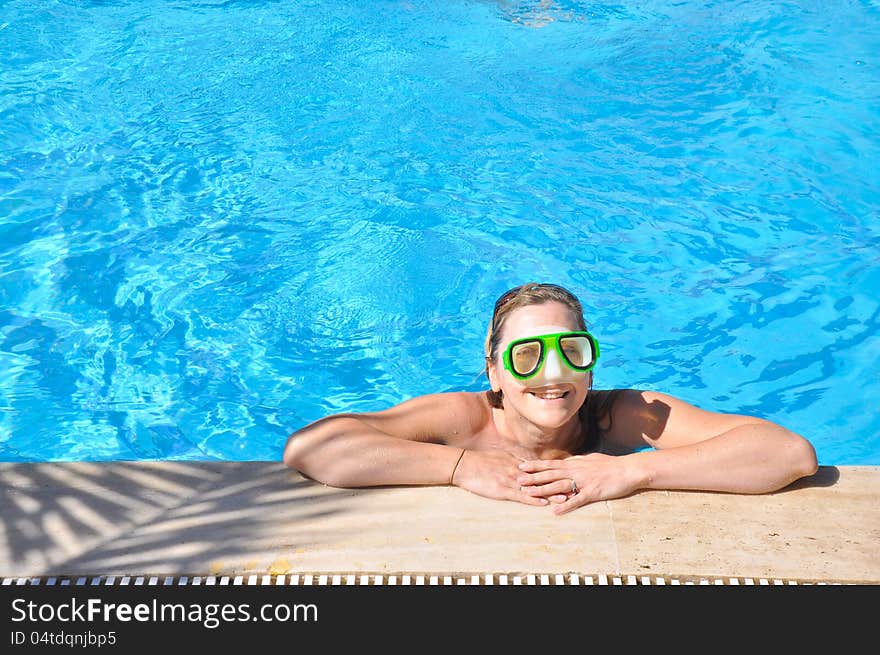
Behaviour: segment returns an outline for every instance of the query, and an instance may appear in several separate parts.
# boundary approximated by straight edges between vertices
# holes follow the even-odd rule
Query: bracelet
[[[454,476],[459,464],[462,459],[465,452],[465,448],[462,448],[458,459],[452,472],[450,479],[449,485],[453,485]]]

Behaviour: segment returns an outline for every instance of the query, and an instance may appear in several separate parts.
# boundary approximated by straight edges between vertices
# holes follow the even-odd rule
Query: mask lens
[[[510,358],[512,368],[515,373],[522,376],[527,376],[534,372],[537,368],[540,362],[542,351],[542,345],[540,341],[528,341],[516,345],[511,349]]]
[[[593,362],[594,356],[591,342],[586,336],[568,336],[561,337],[559,343],[561,352],[569,364],[573,367],[579,369],[586,369],[590,367]]]

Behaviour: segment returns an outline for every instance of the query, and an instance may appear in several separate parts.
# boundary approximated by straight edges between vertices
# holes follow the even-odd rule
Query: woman
[[[559,515],[591,502],[622,497],[641,489],[701,490],[751,494],[772,492],[818,470],[815,452],[808,440],[774,423],[756,417],[708,412],[664,393],[631,389],[592,391],[592,370],[599,356],[599,345],[586,329],[581,303],[573,294],[558,285],[529,283],[507,291],[496,302],[486,341],[486,369],[491,391],[428,394],[378,412],[337,414],[315,421],[290,435],[283,456],[285,464],[324,484],[340,487],[391,485],[454,485],[482,496],[550,507]]]

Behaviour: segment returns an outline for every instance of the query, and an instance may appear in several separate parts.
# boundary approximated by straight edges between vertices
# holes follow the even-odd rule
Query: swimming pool
[[[508,287],[531,280],[561,283],[579,295],[603,350],[595,385],[667,391],[708,409],[756,414],[779,422],[811,439],[823,465],[880,464],[880,243],[879,205],[880,7],[874,2],[585,2],[419,1],[355,2],[6,0],[0,11],[0,461],[140,459],[278,460],[288,433],[330,412],[379,410],[420,393],[485,389],[481,350],[493,300]]]

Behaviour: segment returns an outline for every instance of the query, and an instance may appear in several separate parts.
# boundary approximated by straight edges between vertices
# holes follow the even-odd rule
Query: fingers
[[[543,506],[549,504],[549,500],[542,494],[534,494],[526,487],[516,484],[516,480],[511,480],[507,489],[508,493],[508,497],[512,500],[534,506]]]
[[[515,494],[512,500],[526,504],[534,506],[546,506],[551,502],[547,499],[542,497],[535,497],[525,494]]]
[[[554,496],[560,496],[565,499],[577,493],[577,488],[571,478],[564,478],[561,480],[555,480],[546,484],[521,485],[520,490],[524,493],[534,496],[546,498],[550,498]]]
[[[553,506],[552,510],[555,515],[559,515],[564,514],[584,505],[588,504],[589,501],[585,494],[573,494],[563,502]]]
[[[498,481],[497,496],[509,500],[535,506],[544,506],[548,505],[550,501],[541,494],[532,494],[516,483],[515,476],[506,476],[506,479]]]
[[[527,474],[522,474],[517,477],[517,483],[521,486],[528,486],[548,484],[561,480],[570,480],[572,476],[569,472],[561,470],[548,470],[546,471]]]
[[[538,488],[529,488],[528,491],[522,492],[513,491],[508,495],[508,499],[534,506],[545,506],[552,505],[554,515],[559,515],[564,514],[591,502],[588,496],[581,490],[574,494],[570,493],[552,493],[546,496],[542,495],[535,495]]]
[[[580,492],[577,494],[555,494],[545,497],[553,507],[553,513],[558,515],[563,514],[576,508],[587,504],[591,502],[587,496]]]
[[[502,495],[504,498],[518,502],[534,506],[544,506],[548,505],[550,501],[546,498],[542,496],[535,496],[524,492],[518,488],[513,489],[507,488],[508,493]]]
[[[540,471],[544,471],[561,468],[564,464],[563,460],[528,460],[520,463],[518,466],[519,470],[529,473],[535,473]]]

